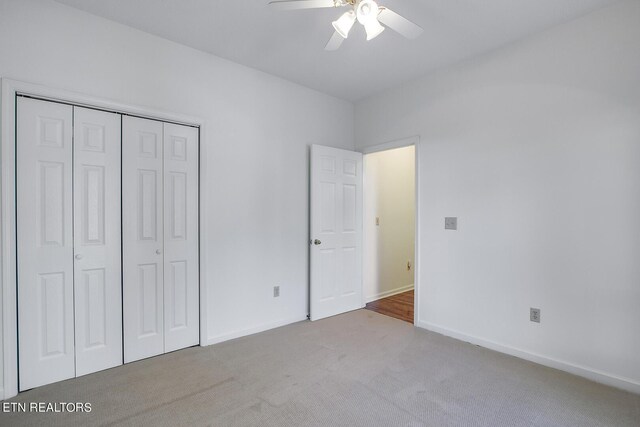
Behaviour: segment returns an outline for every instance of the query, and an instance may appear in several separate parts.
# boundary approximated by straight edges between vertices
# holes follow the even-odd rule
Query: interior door
[[[78,107],[74,107],[74,266],[76,377],[122,364],[121,227],[121,115]]]
[[[362,154],[334,148],[314,145],[311,148],[311,183],[310,212],[311,220],[310,241],[311,245],[310,264],[311,271],[310,314],[311,320],[317,320],[363,307],[362,292]]]
[[[165,352],[171,351],[199,344],[199,244],[198,221],[198,157],[198,129],[193,127],[164,123],[164,302]]]
[[[122,168],[123,189],[122,193],[123,245],[123,299],[124,321],[124,359],[125,363],[164,353],[163,278],[163,123],[158,121],[123,116]]]
[[[19,386],[21,391],[75,376],[74,328],[72,188],[72,106],[20,97],[17,101],[17,231]]]

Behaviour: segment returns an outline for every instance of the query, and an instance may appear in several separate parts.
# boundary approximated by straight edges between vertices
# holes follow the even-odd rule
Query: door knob
[[[75,257],[76,260],[80,260],[84,257],[80,254],[76,254]]]
[[[157,249],[156,252],[156,254],[160,255],[162,252],[160,249]]]
[[[320,245],[321,243],[322,242],[318,239],[315,239],[313,243],[315,244],[313,245]]]

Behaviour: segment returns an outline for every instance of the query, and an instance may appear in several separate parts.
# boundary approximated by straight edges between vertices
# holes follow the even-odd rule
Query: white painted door
[[[165,123],[164,128],[164,306],[165,352],[171,351],[199,344],[199,266],[198,199],[198,128]]]
[[[17,101],[17,249],[18,293],[19,385],[21,391],[46,384],[75,377],[74,329],[72,187],[72,106],[20,97]]]
[[[163,123],[158,121],[123,116],[122,167],[123,190],[122,194],[123,212],[123,299],[124,321],[124,359],[125,363],[164,353],[163,280]]]
[[[121,229],[121,115],[78,107],[74,107],[74,253],[75,336],[76,352],[76,377],[122,364]]]
[[[363,307],[362,288],[362,154],[313,144],[311,151],[311,191],[310,204],[311,228],[310,232],[311,246],[311,266],[310,319],[317,320]]]

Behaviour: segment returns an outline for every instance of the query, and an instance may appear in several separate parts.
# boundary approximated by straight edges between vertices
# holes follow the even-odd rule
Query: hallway
[[[365,308],[372,311],[408,322],[412,324],[414,323],[414,291],[412,290],[367,303]]]

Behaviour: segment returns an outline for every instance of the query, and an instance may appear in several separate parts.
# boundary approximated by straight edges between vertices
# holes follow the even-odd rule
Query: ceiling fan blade
[[[332,36],[325,47],[326,52],[327,51],[334,51],[338,49],[341,45],[345,39],[336,31]]]
[[[313,9],[314,8],[332,8],[338,6],[342,2],[336,2],[333,0],[274,0],[269,2],[269,5],[276,9],[283,10]]]
[[[378,19],[381,23],[409,39],[415,39],[424,31],[421,27],[389,9],[381,6]]]

